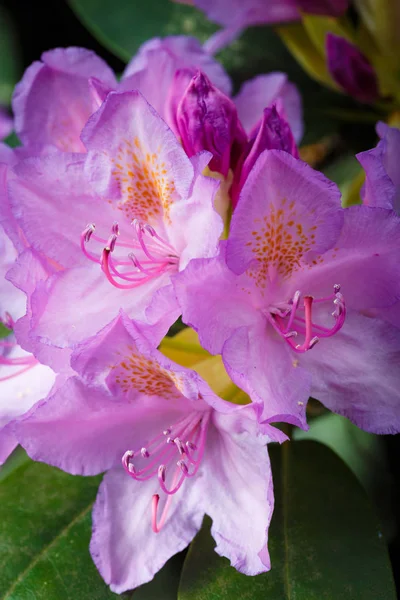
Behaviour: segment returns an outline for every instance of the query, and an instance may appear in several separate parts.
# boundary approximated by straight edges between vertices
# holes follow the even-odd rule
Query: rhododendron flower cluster
[[[388,433],[400,432],[398,361],[400,357],[400,218],[398,214],[398,174],[392,158],[399,146],[399,132],[380,123],[378,147],[357,157],[367,172],[362,205],[342,208],[338,187],[298,158],[303,127],[299,92],[283,73],[271,73],[249,80],[233,98],[230,79],[219,64],[193,39],[182,36],[148,41],[129,64],[119,83],[107,65],[91,52],[77,48],[49,50],[26,71],[14,94],[15,129],[23,145],[15,151],[0,148],[1,247],[0,316],[9,334],[0,341],[0,457],[2,461],[19,442],[31,457],[77,475],[105,473],[93,511],[92,558],[105,581],[118,594],[151,580],[170,557],[187,546],[199,530],[205,513],[211,517],[215,550],[243,574],[254,575],[271,569],[267,541],[274,500],[267,444],[289,439],[274,423],[307,428],[307,403],[310,395],[368,432]],[[191,331],[199,360],[173,362],[162,339],[179,318]]]

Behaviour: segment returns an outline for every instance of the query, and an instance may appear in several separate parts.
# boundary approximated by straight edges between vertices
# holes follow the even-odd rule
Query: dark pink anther
[[[118,236],[120,232],[119,231],[119,226],[117,222],[114,222],[112,226],[112,233]]]

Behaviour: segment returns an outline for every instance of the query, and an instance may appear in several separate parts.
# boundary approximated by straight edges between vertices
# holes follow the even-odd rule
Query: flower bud
[[[373,103],[378,99],[379,95],[377,76],[374,69],[368,60],[355,45],[346,40],[345,38],[328,33],[326,40],[327,64],[330,74],[338,85],[354,99],[364,103]]]
[[[183,146],[189,157],[202,150],[206,150],[212,153],[213,157],[209,165],[211,170],[220,172],[225,178],[231,166],[231,162],[239,155],[246,142],[246,135],[239,121],[236,108],[232,100],[215,87],[211,82],[202,72],[198,72],[192,79],[179,104],[176,117],[178,130]]]
[[[234,181],[232,187],[231,194],[233,206],[236,205],[240,192],[247,178],[257,159],[262,152],[267,149],[274,149],[286,151],[298,159],[298,150],[290,127],[288,123],[281,115],[278,111],[276,104],[271,105],[273,106],[264,109],[262,118],[257,126],[253,130],[246,148],[240,158],[234,172]]]

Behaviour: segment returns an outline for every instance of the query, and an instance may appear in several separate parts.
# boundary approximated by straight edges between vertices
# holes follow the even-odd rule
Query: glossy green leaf
[[[15,132],[12,132],[3,142],[12,148],[15,148],[21,146],[21,143],[18,137]]]
[[[207,528],[203,528],[192,544],[185,562],[178,596],[179,600],[230,600],[235,597],[244,600],[336,600],[343,597],[347,600],[395,600],[396,596],[387,550],[374,512],[362,487],[349,469],[328,447],[314,442],[291,442],[280,447],[271,445],[271,457],[273,468],[276,506],[270,530],[271,572],[254,577],[248,577],[235,571],[227,561],[213,552],[214,544]]]
[[[91,523],[91,510],[96,494],[100,478],[87,478],[70,476],[57,469],[30,461],[23,461],[19,468],[15,468],[0,483],[0,597],[4,600],[68,600],[72,598],[104,600],[116,597],[103,582],[92,561],[88,551]]]
[[[26,463],[28,463],[30,460],[28,456],[24,450],[19,446],[11,453],[4,465],[0,466],[0,484],[16,470],[18,469]]]
[[[0,322],[0,339],[7,337],[10,333],[10,330],[6,327],[5,327],[3,323]]]
[[[395,533],[395,527],[391,497],[392,487],[392,480],[386,454],[386,446],[383,437],[363,431],[357,427],[346,418],[329,412],[309,421],[310,425],[308,432],[295,427],[293,435],[294,440],[313,440],[325,444],[335,452],[344,461],[357,477],[375,503],[377,507],[386,539],[391,538]]]
[[[20,76],[20,66],[18,45],[16,42],[16,33],[9,15],[4,7],[0,7],[0,104],[8,104],[10,100],[13,89]]]
[[[137,50],[141,44],[153,37],[172,35],[194,35],[203,41],[218,29],[204,17],[201,12],[190,6],[186,6],[176,3],[171,0],[148,0],[144,2],[140,0],[69,0],[69,4],[83,23],[100,42],[123,60],[128,61]]]

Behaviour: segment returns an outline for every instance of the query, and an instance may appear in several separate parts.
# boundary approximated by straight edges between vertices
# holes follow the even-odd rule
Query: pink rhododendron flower
[[[88,154],[71,154],[58,152],[22,161],[15,167],[13,177],[9,182],[9,193],[14,215],[29,245],[54,265],[54,272],[44,283],[34,288],[29,335],[56,347],[65,348],[93,334],[113,319],[121,306],[132,318],[154,323],[159,322],[164,333],[180,314],[171,285],[171,278],[194,257],[208,257],[216,254],[223,221],[213,209],[213,198],[220,183],[199,174],[212,156],[206,153],[189,159],[172,132],[139,92],[111,92],[100,108],[89,121],[81,136]]]
[[[400,130],[396,128],[391,127],[380,121],[377,126],[377,132],[380,138],[379,142],[375,148],[358,154],[357,158],[364,169],[366,173],[366,182],[362,191],[363,203],[369,206],[376,206],[389,209],[392,208],[400,215],[400,171],[398,167],[398,159],[400,151]]]
[[[13,332],[16,321],[25,313],[26,301],[23,293],[11,284],[5,277],[16,256],[16,252],[12,244],[0,228],[0,322],[12,331],[9,335],[0,339],[0,464],[2,464],[17,444],[13,429],[15,418],[26,412],[38,401],[47,395],[54,382],[55,375],[49,367],[40,364],[34,356],[24,351],[16,342]]]
[[[358,154],[357,158],[364,169],[366,174],[366,180],[361,192],[363,203],[368,206],[372,206],[393,210],[400,216],[400,175],[398,165],[398,158],[400,150],[400,131],[396,128],[391,127],[380,121],[376,127],[380,140],[375,148]],[[400,329],[400,301],[384,311],[375,309],[374,314],[383,317]]]
[[[237,406],[221,400],[195,372],[172,362],[151,346],[135,324],[123,313],[99,333],[76,348],[71,363],[79,375],[72,378],[17,423],[18,438],[32,458],[49,463],[74,474],[92,475],[107,471],[100,489],[93,512],[93,534],[90,547],[92,556],[100,572],[113,591],[120,593],[149,581],[171,556],[186,547],[200,528],[205,512],[213,519],[212,533],[218,554],[228,557],[233,566],[243,573],[254,575],[270,568],[267,546],[267,533],[273,507],[271,474],[266,443],[272,439],[282,441],[282,433],[269,426],[270,436],[259,434],[255,405]]]
[[[243,189],[231,223],[230,236],[216,259],[192,261],[174,282],[184,321],[198,331],[202,345],[213,354],[221,353],[227,370],[233,381],[264,407],[263,419],[267,421],[279,414],[283,420],[305,427],[305,408],[309,394],[318,399],[333,411],[346,416],[363,429],[379,433],[395,432],[400,430],[398,363],[400,356],[400,333],[386,322],[385,312],[400,299],[399,257],[400,241],[400,219],[391,210],[362,206],[341,209],[339,189],[320,174],[287,153],[268,149],[258,159]]]

